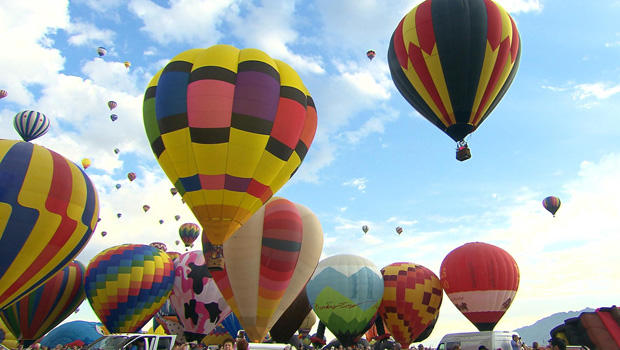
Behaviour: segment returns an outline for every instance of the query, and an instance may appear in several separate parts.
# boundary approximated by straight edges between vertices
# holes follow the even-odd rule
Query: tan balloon
[[[316,322],[317,318],[317,317],[313,310],[311,310],[305,318],[299,328],[299,330],[306,330],[309,332]]]
[[[220,290],[233,310],[247,334],[252,341],[261,341],[273,325],[293,301],[306,284],[312,275],[319,261],[323,245],[323,232],[318,218],[305,206],[290,202],[288,210],[296,210],[301,220],[302,228],[301,243],[295,267],[288,284],[282,294],[270,289],[272,284],[261,286],[261,253],[264,248],[263,231],[267,211],[281,201],[289,202],[283,198],[273,197],[262,207],[237,231],[224,243],[225,271],[214,271],[212,274]]]

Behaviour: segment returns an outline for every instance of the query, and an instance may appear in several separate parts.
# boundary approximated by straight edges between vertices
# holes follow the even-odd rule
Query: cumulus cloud
[[[512,14],[532,12],[540,12],[543,10],[543,6],[540,0],[498,0],[497,2],[505,9]]]
[[[237,8],[233,0],[215,1],[189,0],[170,0],[167,7],[161,6],[151,0],[133,0],[128,5],[129,9],[145,23],[141,29],[149,35],[152,39],[161,44],[167,44],[175,42],[182,43],[191,43],[194,47],[209,46],[217,43],[223,34],[218,30],[218,26],[228,14],[236,12]]]
[[[73,45],[78,46],[86,46],[84,45],[92,46],[96,44],[111,45],[116,34],[111,30],[107,29],[100,29],[91,23],[83,22],[78,21],[70,24],[66,29],[69,36],[68,42]]]
[[[366,188],[366,185],[368,181],[366,178],[362,177],[363,178],[354,178],[350,180],[343,183],[343,186],[348,186],[356,188],[361,192],[364,193]]]
[[[542,88],[555,92],[570,92],[573,100],[577,102],[578,106],[582,108],[591,108],[599,104],[600,101],[608,99],[620,93],[620,85],[612,82],[605,82],[583,83],[570,82],[562,86],[542,85]]]

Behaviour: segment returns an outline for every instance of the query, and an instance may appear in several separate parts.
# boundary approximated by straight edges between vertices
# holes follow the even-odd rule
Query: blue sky
[[[463,163],[454,160],[454,142],[415,112],[393,86],[386,62],[390,36],[401,18],[420,1],[327,0],[305,1],[92,0],[62,1],[34,0],[6,2],[0,7],[0,88],[9,92],[0,102],[0,138],[19,138],[11,126],[14,114],[27,108],[45,113],[53,123],[48,134],[35,141],[77,162],[86,156],[94,161],[88,172],[100,192],[103,221],[79,258],[85,264],[102,249],[118,244],[163,241],[173,250],[179,224],[172,217],[179,213],[182,222],[194,220],[190,211],[167,191],[171,186],[151,153],[142,124],[142,94],[151,76],[179,51],[221,43],[260,49],[296,68],[316,102],[319,124],[315,140],[301,169],[278,194],[307,206],[320,217],[325,236],[324,257],[341,253],[353,253],[369,257],[379,268],[399,260],[422,264],[437,273],[444,255],[466,242],[482,241],[498,245],[513,255],[521,269],[521,284],[515,301],[496,329],[512,330],[555,312],[613,305],[620,290],[620,258],[617,253],[620,164],[618,113],[620,109],[620,1],[499,0],[516,21],[522,39],[522,55],[518,75],[500,104],[469,140],[473,158]],[[435,344],[444,333],[475,330],[445,296],[437,327],[427,342]],[[559,195],[563,204],[555,219],[541,207],[541,200],[548,195]],[[87,302],[70,319],[96,320]],[[108,99],[118,101],[116,122],[109,121]],[[109,53],[101,59],[95,54],[97,46],[105,46]],[[138,179],[131,183],[125,177],[129,171],[137,172]],[[378,56],[371,62],[364,55],[371,48]],[[401,237],[395,234],[396,225],[405,228]],[[141,208],[146,202],[152,209],[145,215]],[[364,223],[371,228],[367,235],[361,234]],[[125,60],[133,64],[128,71],[122,64]],[[122,150],[118,157],[113,152],[115,146]],[[103,229],[109,233],[104,239],[99,234]]]

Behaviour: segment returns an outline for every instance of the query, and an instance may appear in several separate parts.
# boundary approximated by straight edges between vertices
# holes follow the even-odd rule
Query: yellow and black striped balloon
[[[513,19],[503,8],[491,0],[426,0],[411,10],[399,23],[391,39],[388,54],[389,67],[395,85],[408,102],[423,116],[456,141],[461,141],[485,120],[509,88],[517,72],[521,50],[520,36]]]

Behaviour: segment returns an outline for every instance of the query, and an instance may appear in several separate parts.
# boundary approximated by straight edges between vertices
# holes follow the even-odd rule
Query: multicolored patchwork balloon
[[[52,278],[36,289],[7,308],[0,310],[0,316],[5,324],[24,346],[29,346],[73,313],[85,298],[84,285],[85,268],[79,261],[72,261],[64,268],[55,274]]]
[[[319,263],[314,274],[306,286],[309,301],[318,317],[332,333],[336,336],[343,346],[350,346],[354,344],[356,339],[364,333],[371,327],[371,323],[376,314],[382,299],[384,291],[384,285],[382,277],[379,271],[371,261],[363,257],[343,254],[329,257]]]
[[[542,202],[543,207],[552,214],[554,218],[556,213],[561,206],[561,202],[559,198],[555,196],[547,196]]]
[[[51,122],[49,120],[43,113],[27,110],[19,113],[14,116],[14,127],[24,141],[31,141],[47,133]]]
[[[85,281],[86,294],[90,304],[95,313],[111,333],[132,333],[142,328],[163,305],[168,298],[173,286],[174,278],[173,262],[166,253],[152,246],[135,244],[127,244],[106,249],[93,258],[88,266]]]
[[[499,321],[512,303],[518,289],[520,277],[517,263],[511,255],[501,248],[490,244],[479,242],[473,242],[462,245],[450,252],[441,263],[440,274],[441,284],[446,294],[461,313],[468,319],[481,331],[491,331]]]
[[[146,90],[143,106],[144,125],[152,149],[162,168],[187,203],[204,230],[203,247],[208,244],[221,245],[242,225],[276,192],[284,185],[300,165],[312,142],[316,130],[317,118],[314,102],[298,74],[286,63],[273,59],[258,49],[240,49],[227,45],[216,45],[206,49],[193,49],[181,53],[153,77]]]
[[[200,228],[197,224],[193,223],[185,223],[179,226],[179,235],[184,244],[186,248],[189,248],[198,237],[200,234]]]
[[[179,319],[183,325],[187,341],[200,340],[209,333],[232,312],[211,276],[206,265],[202,251],[190,251],[174,260],[175,276],[173,290],[169,300],[176,311]]]
[[[322,231],[316,217],[306,222],[301,216],[314,215],[300,210],[301,207],[283,198],[274,198],[258,210],[239,231],[224,244],[224,253],[226,257],[225,270],[211,272],[220,290],[251,340],[260,343],[268,331],[299,293],[313,272],[322,250]],[[291,293],[292,297],[286,295]]]
[[[441,305],[443,293],[439,278],[430,270],[423,266],[405,262],[391,264],[385,267],[381,271],[384,283],[384,292],[379,312],[392,336],[403,348],[407,348],[427,327],[435,319]]]
[[[49,149],[27,142],[0,139],[0,209],[0,250],[0,309],[7,307],[38,287],[71,262],[80,252],[93,234],[99,214],[99,204],[96,189],[86,174],[77,165]]]

